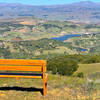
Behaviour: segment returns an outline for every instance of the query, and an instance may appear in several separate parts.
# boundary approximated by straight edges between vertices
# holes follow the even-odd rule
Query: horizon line
[[[19,4],[24,5],[37,6],[51,6],[64,5],[68,5],[76,3],[87,2],[97,3],[100,2],[100,1],[80,1],[76,2],[68,3],[56,4],[43,4],[45,5],[41,4],[42,5],[34,4],[23,3],[17,2],[13,3],[9,2],[0,2],[0,3],[5,4]]]

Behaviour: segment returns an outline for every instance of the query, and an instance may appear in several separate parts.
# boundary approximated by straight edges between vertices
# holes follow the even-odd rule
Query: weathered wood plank
[[[3,64],[1,65],[5,64],[10,65],[8,64],[13,65],[41,65],[45,64],[46,66],[46,61],[44,60],[36,60],[22,59],[0,59],[0,64]]]
[[[4,65],[6,66],[2,65],[4,66],[0,66],[0,70],[11,71],[33,71],[42,72],[42,66],[10,66]]]
[[[0,75],[0,78],[43,78],[40,76],[22,76],[18,75],[20,76],[16,75]]]

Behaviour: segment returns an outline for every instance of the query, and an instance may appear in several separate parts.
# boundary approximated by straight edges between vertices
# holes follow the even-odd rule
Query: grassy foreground
[[[83,96],[78,87],[79,86],[75,87],[75,85],[81,84],[82,80],[83,81],[82,79],[74,78],[63,76],[49,74],[48,83],[48,93],[46,97],[45,98],[43,97],[41,92],[42,90],[41,91],[42,85],[42,80],[38,79],[21,79],[17,80],[15,79],[11,79],[5,78],[1,79],[0,84],[0,100],[10,100],[8,99],[13,100],[68,100],[66,99],[71,100],[75,100],[75,98],[79,98],[79,95],[83,97]],[[86,97],[88,98],[87,95]]]
[[[42,84],[43,84],[41,79],[18,79],[18,80],[11,78],[1,78],[0,81],[0,100],[100,100],[100,89],[96,89],[94,86],[94,84],[90,83],[87,82],[86,77],[82,78],[79,78],[74,76],[70,77],[66,76],[54,75],[50,73],[49,72],[48,83],[48,92],[45,98],[44,96],[43,98],[42,93]],[[100,67],[99,69],[100,64],[84,64],[80,64],[79,66],[78,72],[83,72],[85,76],[86,75],[89,73],[95,72],[99,71]],[[75,75],[77,73],[76,71]]]

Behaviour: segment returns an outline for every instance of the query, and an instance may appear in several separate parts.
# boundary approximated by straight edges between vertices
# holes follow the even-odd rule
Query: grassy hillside
[[[95,72],[100,72],[100,63],[97,63],[93,64],[79,64],[79,67],[76,73],[83,72],[84,75],[87,76],[90,74],[97,73]]]
[[[75,50],[77,49],[73,47],[69,44],[56,40],[46,39],[47,38],[38,40],[26,41],[16,41],[18,42],[14,41],[0,41],[0,46],[1,44],[0,50],[1,54],[0,55],[1,58],[15,58],[19,59],[17,58],[22,59],[34,59],[39,58],[37,57],[43,58],[44,55],[46,59],[47,58],[49,57],[47,56],[55,56],[59,55],[72,54],[79,53]]]

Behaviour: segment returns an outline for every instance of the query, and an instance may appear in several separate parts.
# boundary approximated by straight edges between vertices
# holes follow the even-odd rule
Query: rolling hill
[[[45,6],[41,6],[27,5],[19,4],[15,3],[17,4],[0,3],[0,18],[13,18],[18,17],[33,16],[44,19],[53,20],[58,20],[62,21],[61,20],[65,21],[67,20],[79,22],[82,21],[80,22],[85,22],[89,23],[87,22],[96,23],[100,23],[100,3],[98,3],[87,1],[83,1],[81,2],[76,3],[61,5],[55,5]]]

